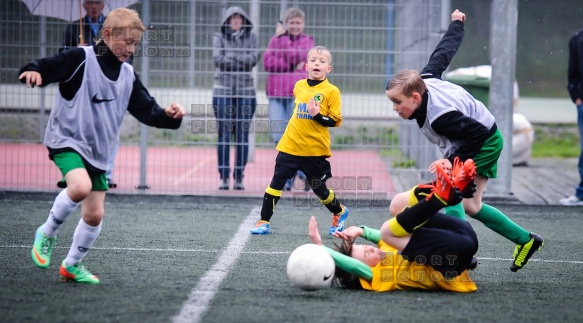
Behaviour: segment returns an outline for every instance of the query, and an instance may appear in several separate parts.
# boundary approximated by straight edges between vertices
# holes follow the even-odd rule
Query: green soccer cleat
[[[31,253],[32,259],[36,266],[44,269],[49,267],[52,251],[56,243],[56,237],[52,238],[46,237],[42,231],[42,225],[36,230],[34,244]]]
[[[515,272],[524,267],[532,255],[537,251],[541,249],[544,245],[544,241],[542,237],[535,233],[530,232],[531,239],[526,244],[522,245],[517,245],[513,254],[514,261],[511,267],[511,271]]]
[[[92,284],[99,284],[99,280],[97,276],[93,275],[82,263],[78,263],[67,267],[65,267],[65,261],[63,261],[60,268],[60,272],[61,280],[69,282],[70,281],[79,283]]]

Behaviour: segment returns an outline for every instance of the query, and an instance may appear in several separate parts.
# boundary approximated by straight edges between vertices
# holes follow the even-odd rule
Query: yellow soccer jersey
[[[393,248],[382,241],[378,243],[379,248],[386,252],[386,258],[374,267],[371,267],[372,271],[372,281],[360,278],[360,283],[364,289],[378,292],[382,292],[396,290],[419,289],[441,291],[462,292],[474,292],[478,288],[469,276],[466,270],[460,275],[450,280],[445,279],[441,273],[426,265],[420,265],[414,262],[409,262],[402,257],[395,248]]]
[[[312,98],[320,104],[320,114],[328,117],[336,121],[336,127],[340,126],[342,121],[340,92],[338,88],[332,84],[326,79],[322,82],[314,86],[309,86],[306,79],[297,82],[294,87],[295,107],[294,112],[279,143],[276,148],[279,151],[298,156],[331,156],[330,143],[330,136],[328,128],[313,120],[307,110],[307,103]]]

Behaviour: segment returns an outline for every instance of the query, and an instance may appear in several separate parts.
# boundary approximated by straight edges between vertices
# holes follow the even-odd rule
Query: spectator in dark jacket
[[[216,68],[213,92],[213,110],[218,123],[218,169],[220,176],[219,190],[229,190],[230,166],[230,145],[232,138],[236,144],[235,165],[233,174],[234,182],[233,190],[244,190],[243,179],[248,157],[248,142],[251,123],[256,107],[256,94],[252,74],[252,70],[259,60],[259,54],[257,50],[257,37],[252,32],[252,23],[242,8],[235,6],[227,9],[222,20],[220,31],[213,36],[213,60]]]
[[[569,41],[568,85],[568,89],[571,99],[576,104],[578,119],[577,117],[580,142],[580,150],[581,150],[578,162],[578,169],[580,177],[580,182],[575,191],[575,195],[564,198],[560,200],[561,204],[572,206],[583,206],[583,29],[577,32]]]
[[[104,4],[104,0],[83,0],[83,7],[86,13],[82,20],[83,30],[83,39],[81,39],[80,26],[79,20],[77,20],[67,26],[65,30],[62,47],[59,50],[59,52],[80,46],[95,45],[95,41],[98,37],[99,30],[101,29],[103,22],[106,18],[103,14]]]

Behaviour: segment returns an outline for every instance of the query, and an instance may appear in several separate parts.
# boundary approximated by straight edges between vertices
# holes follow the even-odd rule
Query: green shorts
[[[504,142],[503,137],[498,129],[494,134],[486,140],[480,151],[473,159],[476,164],[478,174],[487,178],[497,178],[497,162],[499,158],[503,148]]]
[[[64,179],[67,173],[73,169],[82,168],[86,169],[90,178],[92,182],[92,191],[107,191],[108,187],[105,175],[105,173],[90,171],[88,166],[86,168],[85,162],[81,156],[77,153],[73,152],[63,152],[57,154],[53,156],[53,160],[56,165],[60,170]]]

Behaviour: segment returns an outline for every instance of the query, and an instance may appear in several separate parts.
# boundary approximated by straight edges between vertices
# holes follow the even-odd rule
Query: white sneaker
[[[578,197],[574,196],[569,196],[569,197],[561,199],[560,202],[562,205],[569,206],[583,206],[583,199],[579,199]]]
[[[225,179],[221,179],[218,188],[220,190],[228,190],[229,188],[229,178],[223,178]]]

